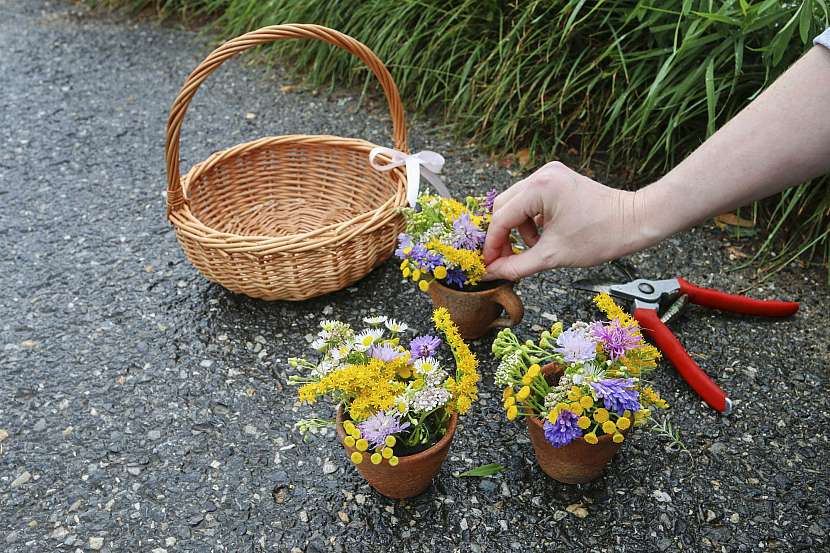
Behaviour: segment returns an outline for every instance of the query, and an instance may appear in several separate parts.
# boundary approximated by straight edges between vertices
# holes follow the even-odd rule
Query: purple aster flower
[[[544,424],[544,433],[547,440],[555,447],[561,447],[567,445],[577,438],[582,437],[582,431],[577,424],[579,417],[569,410],[561,410],[557,419],[553,424],[546,420]]]
[[[372,448],[378,447],[383,445],[387,437],[404,430],[410,426],[410,422],[403,422],[402,424],[397,416],[388,414],[382,412],[378,412],[357,425],[361,433],[361,437],[365,438],[370,444]]]
[[[389,346],[384,345],[379,347],[375,345],[368,349],[368,355],[373,358],[385,362],[391,362],[404,354]]]
[[[596,356],[596,344],[592,338],[585,332],[581,330],[570,329],[562,332],[556,339],[556,343],[558,347],[553,350],[563,355],[564,361],[572,363],[576,362],[593,360]]]
[[[447,284],[453,285],[460,289],[462,288],[467,279],[466,275],[464,271],[460,269],[447,269],[447,275],[446,279]]]
[[[615,360],[624,355],[626,351],[639,347],[641,342],[640,337],[636,335],[636,326],[625,327],[621,325],[619,320],[615,320],[606,325],[601,322],[597,321],[591,324],[589,329],[591,334],[595,338],[602,344],[604,349],[609,353],[612,360]]]
[[[421,264],[421,269],[431,272],[438,266],[445,265],[444,259],[438,252],[428,251]]]
[[[457,248],[472,250],[476,250],[480,248],[484,241],[485,237],[485,232],[478,228],[472,221],[468,213],[465,213],[453,222],[453,246]]]
[[[409,234],[401,233],[398,237],[398,246],[394,253],[398,258],[402,260],[407,257],[403,250],[409,247],[413,246],[412,238]]]
[[[413,246],[410,252],[409,257],[412,262],[419,266],[424,264],[429,254],[429,252],[423,244],[420,243]]]
[[[494,203],[496,198],[498,194],[496,188],[493,188],[487,192],[485,199],[485,206],[487,213],[493,213]]]
[[[630,378],[628,379],[604,379],[597,382],[591,382],[590,385],[598,398],[603,399],[605,408],[616,413],[621,416],[626,409],[632,412],[640,411],[639,395],[639,391],[632,388],[634,380]]]
[[[411,357],[413,360],[421,358],[425,358],[434,356],[442,341],[437,337],[430,335],[424,335],[414,338],[410,343]]]

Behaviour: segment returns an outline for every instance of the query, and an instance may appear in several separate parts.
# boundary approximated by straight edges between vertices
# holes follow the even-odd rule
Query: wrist
[[[658,181],[631,193],[628,201],[630,208],[628,218],[630,222],[629,229],[630,242],[627,253],[631,253],[653,246],[672,234],[677,230],[675,226],[677,219],[672,209],[671,202],[665,195],[667,187],[662,181]]]

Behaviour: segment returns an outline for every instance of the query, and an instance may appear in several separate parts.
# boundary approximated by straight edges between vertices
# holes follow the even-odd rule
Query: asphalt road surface
[[[394,263],[386,264],[350,289],[303,303],[266,303],[234,295],[205,280],[187,263],[165,218],[163,142],[167,111],[185,76],[212,50],[212,40],[193,32],[92,14],[74,3],[0,0],[0,503],[0,550],[11,552],[78,551],[308,551],[565,551],[569,552],[738,551],[827,551],[830,547],[828,505],[830,394],[828,388],[828,290],[818,269],[793,266],[751,292],[759,297],[801,300],[799,315],[782,322],[742,317],[691,307],[672,325],[690,352],[735,400],[735,414],[723,418],[704,406],[669,366],[663,363],[654,379],[674,407],[668,413],[688,452],[670,450],[668,438],[643,430],[626,443],[605,477],[591,484],[573,487],[548,480],[535,464],[525,427],[505,421],[492,380],[494,365],[487,338],[474,344],[482,360],[482,400],[462,423],[441,473],[424,496],[400,503],[380,497],[361,480],[331,435],[319,434],[304,444],[292,425],[309,408],[296,405],[296,391],[287,384],[287,357],[301,354],[322,316],[354,321],[370,313],[386,313],[427,329],[429,299],[401,280]],[[388,123],[381,104],[348,91],[285,92],[281,76],[243,61],[231,62],[208,81],[189,111],[183,135],[183,168],[219,149],[266,134],[329,133],[388,144]],[[685,276],[696,283],[736,291],[751,283],[749,272],[726,272],[751,245],[703,225],[629,259],[645,277]],[[611,268],[560,270],[524,280],[519,286],[528,312],[517,333],[528,338],[536,326],[594,316],[589,297],[568,290],[571,280],[589,275],[612,276]],[[517,178],[420,121],[410,129],[412,146],[445,153],[448,184],[460,195],[508,185]],[[485,463],[502,463],[506,470],[492,478],[458,478],[456,474]]]

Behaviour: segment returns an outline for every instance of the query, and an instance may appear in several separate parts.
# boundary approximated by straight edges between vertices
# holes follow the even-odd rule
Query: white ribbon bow
[[[435,152],[426,150],[413,154],[406,154],[400,151],[384,147],[375,147],[370,151],[369,162],[374,169],[384,172],[405,165],[407,176],[407,199],[410,207],[415,208],[419,193],[420,177],[422,174],[441,196],[449,197],[449,191],[439,176],[445,161],[442,155]],[[383,164],[377,163],[375,159],[380,153],[389,157],[391,161]]]

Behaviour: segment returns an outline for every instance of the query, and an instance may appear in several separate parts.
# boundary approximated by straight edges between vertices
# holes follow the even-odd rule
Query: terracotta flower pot
[[[357,469],[363,477],[373,488],[386,497],[394,499],[410,498],[422,494],[430,485],[433,478],[438,472],[448,453],[449,447],[453,439],[458,419],[458,413],[453,413],[448,423],[447,432],[438,442],[426,450],[411,455],[399,456],[399,465],[392,467],[385,461],[377,465],[372,464],[367,457],[362,463],[356,465]],[[346,434],[343,428],[344,414],[343,408],[339,405],[336,420],[336,432],[341,445]],[[357,450],[344,444],[348,458]]]
[[[598,444],[589,444],[581,437],[562,447],[557,448],[550,444],[544,434],[543,421],[536,417],[527,417],[526,420],[530,437],[538,464],[547,475],[560,482],[574,484],[590,482],[601,476],[607,465],[618,451],[622,443],[614,443],[611,435],[605,434],[598,436]],[[564,372],[562,367],[556,364],[550,364],[543,367],[542,371],[549,383],[558,382]],[[631,427],[620,432],[627,438]]]
[[[513,290],[514,283],[507,281],[496,281],[486,284],[484,289],[473,291],[461,291],[443,285],[434,280],[430,285],[428,291],[435,307],[446,307],[464,339],[478,339],[492,329],[511,327],[522,321],[524,311],[521,300]],[[500,317],[503,308],[506,312],[508,317]]]

